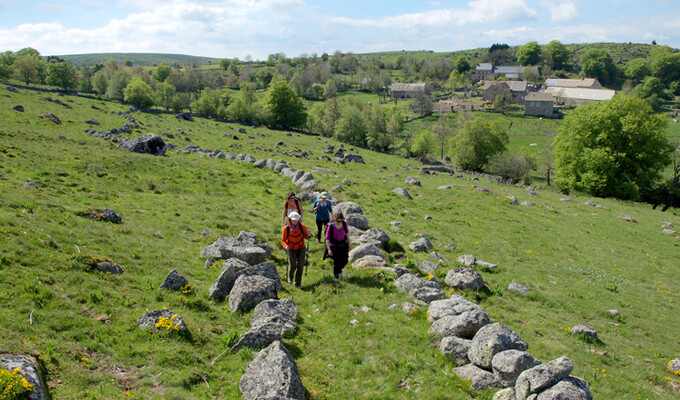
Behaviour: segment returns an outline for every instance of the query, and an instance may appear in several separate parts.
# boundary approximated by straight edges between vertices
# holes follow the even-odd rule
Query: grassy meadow
[[[111,143],[83,132],[87,127],[102,130],[122,127],[127,120],[111,112],[128,110],[120,104],[68,96],[58,97],[72,109],[44,100],[45,94],[26,90],[15,93],[0,90],[0,352],[38,355],[48,369],[50,389],[54,399],[239,399],[238,381],[256,351],[225,352],[236,336],[249,330],[250,314],[230,314],[227,303],[208,299],[208,289],[220,273],[219,267],[206,269],[199,250],[220,237],[249,230],[274,247],[273,259],[283,277],[286,256],[280,245],[281,204],[293,184],[277,172],[234,161],[207,158],[170,151],[162,158],[119,150]],[[572,193],[573,202],[560,202],[561,194],[548,187],[531,196],[526,188],[451,177],[447,174],[419,175],[416,161],[355,148],[367,163],[340,165],[318,159],[331,139],[246,127],[245,135],[236,131],[244,126],[199,119],[179,122],[172,115],[131,113],[141,127],[126,137],[166,133],[176,135],[167,141],[183,148],[189,145],[290,161],[294,167],[310,172],[335,199],[360,203],[371,226],[383,229],[407,250],[389,254],[391,262],[417,266],[427,255],[410,251],[407,246],[423,233],[448,260],[435,275],[441,281],[463,253],[500,265],[496,271],[481,271],[489,290],[482,293],[462,292],[465,297],[482,305],[494,321],[504,323],[529,343],[529,352],[543,362],[565,355],[574,360],[574,374],[587,380],[596,399],[674,399],[668,380],[677,379],[665,369],[669,360],[680,357],[679,323],[680,305],[680,239],[662,233],[664,220],[680,227],[678,209],[662,213],[644,204],[607,199],[593,199],[602,209],[583,204],[592,197]],[[388,274],[347,269],[347,281],[333,282],[330,260],[322,261],[322,246],[312,241],[310,263],[302,292],[284,283],[280,298],[293,297],[300,313],[296,331],[282,340],[296,361],[308,399],[491,399],[495,391],[474,392],[454,372],[455,365],[433,346],[425,309],[409,315],[400,310],[408,294],[397,292]],[[559,121],[516,118],[510,127],[511,149],[537,143],[536,151],[542,151]],[[188,323],[190,338],[139,330],[133,322],[147,311],[168,306]],[[171,268],[188,277],[191,287],[187,294],[157,290]],[[100,222],[80,216],[84,210],[112,208],[124,218],[121,224]],[[87,260],[107,258],[126,270],[119,276],[92,271]],[[580,323],[597,329],[601,343],[588,343],[567,331]],[[409,176],[420,178],[423,187],[406,187],[414,199],[409,201],[391,192]],[[505,289],[512,281],[528,285],[532,292],[525,297]],[[536,207],[513,206],[505,195],[536,202]],[[297,147],[312,154],[306,159],[281,154]],[[337,193],[329,190],[346,178],[356,183]],[[62,126],[37,115],[49,111],[62,119]],[[304,204],[307,225],[315,232],[310,204]],[[488,186],[492,194],[474,192],[475,185]],[[390,220],[403,222],[399,231],[390,230]],[[20,186],[31,178],[38,190]],[[102,123],[94,128],[85,122],[93,117]],[[313,171],[315,166],[332,169],[335,173]],[[619,309],[621,317],[611,317],[609,309]],[[638,223],[628,222],[621,216],[632,216]],[[23,104],[25,113],[11,109]],[[443,247],[454,242],[456,251]],[[451,190],[437,189],[451,183]]]

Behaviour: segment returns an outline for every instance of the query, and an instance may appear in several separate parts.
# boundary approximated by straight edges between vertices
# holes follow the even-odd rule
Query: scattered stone
[[[253,265],[261,263],[271,256],[271,247],[267,244],[253,244],[249,242],[239,241],[231,237],[221,236],[214,242],[201,250],[200,257],[208,257],[220,259],[238,258],[249,264]]]
[[[280,341],[275,341],[266,348],[260,351],[257,355],[248,365],[239,382],[239,388],[245,400],[254,400],[281,397],[300,400],[305,400],[305,390],[300,379],[296,365],[290,353]]]
[[[259,275],[247,276],[244,275],[237,278],[231,291],[229,297],[229,307],[231,312],[247,312],[261,302],[265,300],[277,298],[277,291],[275,283],[273,280]]]
[[[473,338],[481,328],[491,323],[490,318],[482,308],[478,307],[470,308],[456,314],[450,314],[442,317],[433,322],[429,330],[430,334],[435,337],[440,337],[455,336],[468,339]],[[447,300],[435,300],[430,305],[430,309],[433,304]]]
[[[94,125],[100,125],[100,122],[98,120],[94,119],[90,119],[86,121],[87,124]]]
[[[433,251],[427,255],[427,258],[435,260],[439,262],[447,262],[448,260],[437,252]]]
[[[409,296],[414,299],[417,303],[422,304],[430,304],[432,301],[444,299],[446,297],[442,290],[437,288],[429,287],[421,287],[412,290],[409,292]]]
[[[105,261],[98,263],[95,268],[99,271],[103,272],[107,273],[106,272],[114,274],[122,274],[124,271],[121,266],[117,265],[117,264],[106,261]]]
[[[410,194],[405,189],[401,188],[396,188],[391,192],[393,192],[409,200],[412,200],[412,198]]]
[[[514,196],[506,196],[511,202],[511,204],[515,205],[519,205],[518,199]]]
[[[495,393],[493,398],[491,399],[494,400],[516,400],[515,393],[515,389],[513,388],[506,388]]]
[[[434,273],[439,266],[439,264],[429,261],[423,261],[422,263],[418,265],[418,269],[423,273],[426,275],[430,275]]]
[[[426,281],[415,275],[410,273],[405,273],[397,278],[394,282],[397,290],[410,293],[412,290],[423,287],[430,287],[438,289],[441,289],[441,285],[434,281]]]
[[[522,372],[518,378],[515,385],[516,395],[517,399],[525,399],[532,394],[540,392],[554,385],[569,376],[575,366],[568,357],[564,356],[559,358],[537,366]],[[565,397],[565,399],[571,399],[571,397]]]
[[[363,214],[357,213],[351,213],[349,214],[343,214],[346,222],[350,226],[352,226],[363,230],[368,229],[369,226],[367,218]]]
[[[542,364],[540,362],[526,351],[515,350],[511,349],[494,354],[492,361],[492,369],[497,379],[498,385],[505,387],[514,387],[519,375],[526,370]]]
[[[672,228],[670,229],[674,228],[674,226],[672,222],[668,221],[664,221],[662,227],[665,228]]]
[[[36,358],[29,356],[14,354],[2,354],[0,357],[0,369],[4,369],[8,371],[20,370],[20,374],[28,383],[32,385],[31,390],[30,397],[25,397],[33,400],[48,400],[52,398],[49,392],[46,376],[47,372],[42,364]],[[8,390],[5,394],[9,396],[8,399],[14,398]],[[3,387],[3,390],[7,390],[7,387]]]
[[[569,197],[563,197],[559,200],[562,202],[567,202],[574,201]]]
[[[595,202],[591,200],[587,200],[584,204],[590,206],[596,206],[596,203]]]
[[[530,291],[529,287],[518,283],[512,282],[508,285],[507,289],[510,291],[516,292],[520,294],[525,295],[529,293]]]
[[[486,193],[491,193],[491,190],[489,188],[481,186],[476,186],[474,190],[475,192]]]
[[[358,326],[359,322],[358,320],[354,319],[350,321],[349,324],[351,327],[355,327]]]
[[[471,340],[462,338],[455,336],[449,336],[442,338],[439,347],[442,354],[450,357],[459,365],[467,364],[469,361],[467,357],[467,353],[471,344]]]
[[[175,329],[179,331],[186,331],[187,329],[186,325],[181,317],[168,308],[149,311],[135,321],[139,328],[140,329],[150,329],[157,332],[157,325],[161,317],[171,321]]]
[[[476,265],[483,269],[493,270],[497,269],[498,265],[496,264],[483,261],[479,260],[476,260],[475,265]]]
[[[667,369],[672,373],[678,375],[680,372],[680,358],[678,358],[671,360],[668,364]]]
[[[408,176],[405,181],[405,184],[408,185],[421,186],[421,182],[417,179],[413,177]]]
[[[402,309],[404,313],[408,314],[412,314],[418,311],[419,309],[418,305],[414,303],[410,302],[405,302],[403,303],[402,304]]]
[[[165,154],[168,147],[161,137],[153,134],[148,134],[137,138],[129,140],[123,140],[118,146],[119,149],[125,149],[135,153],[152,154],[157,156],[161,156]]]
[[[589,384],[584,380],[577,377],[569,376],[553,386],[538,394],[535,400],[560,400],[564,399],[575,400],[593,400],[593,396],[589,388]]]
[[[468,364],[463,366],[455,368],[454,370],[461,379],[468,380],[472,389],[477,390],[481,390],[497,386],[496,378],[493,373],[478,367],[473,364]]]
[[[363,214],[363,209],[355,202],[346,201],[337,204],[333,207],[334,211],[339,211],[345,216],[352,214],[358,213],[359,214]]]
[[[33,182],[29,180],[29,181],[23,184],[22,183],[22,187],[25,187],[31,189],[38,189],[38,186]]]
[[[350,250],[349,255],[349,263],[362,258],[369,255],[380,257],[384,260],[385,256],[381,250],[375,244],[367,243],[354,248],[354,249]]]
[[[672,235],[676,233],[677,232],[672,229],[665,229],[661,232],[664,234],[668,235]]]
[[[386,262],[384,258],[379,256],[373,255],[367,255],[358,259],[352,263],[352,267],[357,269],[370,268],[377,268],[382,269],[386,267]]]
[[[526,206],[535,206],[536,204],[534,202],[530,201],[523,201],[521,204],[521,205]]]
[[[458,261],[458,263],[463,265],[467,267],[469,267],[475,264],[477,260],[475,256],[471,254],[467,254],[459,257],[457,261]]]
[[[473,338],[470,350],[468,354],[470,361],[480,368],[491,369],[493,357],[500,352],[513,349],[523,351],[527,350],[528,344],[516,333],[501,323],[491,323],[480,328]]]
[[[359,240],[363,242],[372,243],[378,242],[381,247],[387,243],[390,239],[389,235],[384,231],[380,229],[375,228],[371,228],[366,231],[360,236]]]
[[[458,289],[467,289],[475,291],[483,290],[484,286],[484,282],[483,279],[479,273],[471,268],[463,267],[459,267],[449,271],[445,279],[445,283],[449,286]]]
[[[446,185],[442,185],[437,188],[443,190],[452,189],[452,185],[450,184]]]
[[[433,245],[432,244],[427,238],[423,237],[416,241],[409,244],[409,248],[412,250],[417,252],[426,251],[433,249]]]
[[[160,289],[166,289],[171,290],[178,291],[184,286],[188,284],[188,279],[180,274],[173,268],[168,274],[163,282],[160,287]]]
[[[444,247],[449,250],[456,250],[457,248],[457,246],[455,244],[451,243],[448,244]]]
[[[224,261],[222,270],[220,274],[209,290],[209,296],[220,300],[224,299],[231,291],[236,280],[236,267],[232,260],[236,260],[249,266],[249,265],[240,260],[234,259]]]
[[[619,217],[621,218],[628,222],[638,223],[636,222],[638,221],[634,218],[630,216],[626,215]]]
[[[430,215],[426,215],[424,218],[426,220],[432,220],[432,217]]]
[[[46,119],[52,120],[55,124],[61,125],[62,123],[60,119],[55,115],[51,113],[38,113],[38,115]]]
[[[614,309],[611,309],[607,312],[613,317],[620,317],[621,315],[621,314],[618,310]]]
[[[363,158],[359,155],[355,154],[346,154],[343,159],[345,162],[349,162],[364,163],[364,162]]]
[[[18,93],[18,91],[15,87],[11,86],[6,86],[6,90],[14,93]]]
[[[17,105],[13,107],[13,109],[19,112],[23,112],[25,111],[23,106],[21,105]]]
[[[249,266],[245,268],[236,271],[236,279],[242,276],[262,276],[271,280],[274,281],[274,286],[277,291],[284,290],[275,264],[271,262],[265,262],[253,266]]]
[[[572,335],[579,335],[583,334],[587,336],[592,339],[597,340],[598,338],[598,334],[596,330],[586,325],[577,325],[573,327],[572,326],[571,331],[570,331]]]

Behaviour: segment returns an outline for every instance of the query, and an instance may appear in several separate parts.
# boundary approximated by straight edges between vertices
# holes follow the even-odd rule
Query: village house
[[[475,111],[479,107],[474,103],[466,101],[461,101],[457,99],[447,99],[445,100],[440,100],[433,105],[433,112],[466,112]]]
[[[571,88],[553,87],[547,87],[544,92],[553,96],[555,103],[559,105],[574,106],[587,104],[592,102],[596,102],[610,100],[617,93],[613,90],[601,89]]]
[[[390,87],[390,97],[394,99],[407,99],[419,97],[425,95],[429,95],[431,90],[431,86],[425,83],[393,83]]]
[[[547,87],[575,88],[596,89],[602,89],[602,86],[599,81],[595,78],[569,79],[564,79],[550,78],[545,80],[544,86]]]
[[[540,74],[537,66],[494,66],[490,63],[481,63],[477,65],[475,77],[477,81],[488,80],[498,77],[502,77],[512,81],[519,81],[527,68],[528,68],[532,75],[537,76]]]
[[[551,118],[554,116],[554,97],[549,93],[540,93],[535,92],[531,93],[528,93],[525,99],[525,115],[544,117]]]
[[[528,92],[528,83],[525,81],[484,81],[483,97],[486,101],[493,102],[497,95],[505,96],[507,99],[511,98],[513,103],[520,104],[524,104],[525,98]]]

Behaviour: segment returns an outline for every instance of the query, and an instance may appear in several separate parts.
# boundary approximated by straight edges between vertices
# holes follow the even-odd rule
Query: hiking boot
[[[345,278],[343,273],[340,273],[339,275],[339,279],[343,279],[344,281],[344,277]]]
[[[302,290],[303,288],[303,286],[301,285],[295,285],[295,287]]]

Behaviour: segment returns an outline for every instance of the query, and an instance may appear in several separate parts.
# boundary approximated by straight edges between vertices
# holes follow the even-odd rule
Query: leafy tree
[[[643,99],[651,106],[656,109],[660,104],[660,100],[665,95],[663,86],[660,80],[655,77],[649,76],[643,80],[643,82],[636,86],[634,90],[634,94]]]
[[[538,65],[541,59],[541,48],[536,41],[532,41],[527,43],[519,48],[516,55],[519,63],[524,66],[533,65]]]
[[[176,112],[180,112],[184,110],[189,108],[191,104],[191,98],[190,94],[186,93],[177,93],[172,97],[171,104],[171,109]]]
[[[223,118],[227,118],[227,106],[229,105],[230,99],[227,93],[216,90],[206,90],[200,98],[191,105],[192,110],[208,117]]]
[[[461,168],[468,170],[481,171],[485,166],[493,155],[505,151],[509,140],[507,134],[496,121],[490,122],[483,118],[478,118],[467,121],[457,135],[453,137],[451,142],[452,148],[452,157]]]
[[[612,100],[576,108],[568,115],[558,129],[558,133],[553,143],[554,149],[553,153],[557,185],[564,190],[574,189],[581,190],[596,196],[612,196],[624,199],[637,199],[642,191],[648,190],[658,179],[665,166],[669,164],[672,148],[664,131],[666,123],[663,117],[654,113],[651,107],[640,98],[615,96]]]
[[[470,64],[468,60],[464,55],[460,55],[456,60],[455,65],[457,71],[463,74],[470,70]]]
[[[126,71],[121,70],[111,77],[111,79],[109,80],[106,92],[106,97],[111,99],[118,100],[124,100],[124,90],[131,78],[131,75]]]
[[[227,110],[230,117],[245,122],[253,122],[258,120],[261,116],[259,112],[260,108],[256,106],[256,95],[254,85],[243,85],[240,89],[239,94],[233,102],[229,105]]]
[[[440,160],[444,158],[444,152],[446,144],[449,140],[452,134],[451,124],[452,126],[451,118],[446,114],[441,114],[438,120],[434,125],[433,130],[432,130],[438,146],[440,155],[439,153]]]
[[[502,65],[511,63],[513,60],[513,55],[509,45],[505,44],[500,44],[496,43],[489,48],[488,61],[496,65]]]
[[[31,83],[40,83],[40,76],[39,71],[41,59],[35,55],[18,55],[14,61],[13,66],[15,76],[27,85]]]
[[[611,56],[607,51],[600,49],[589,49],[583,56],[580,61],[582,69],[582,75],[585,77],[596,78],[600,81],[605,83],[613,81],[616,75],[616,67]]]
[[[514,183],[522,182],[527,185],[531,183],[531,171],[536,169],[536,161],[532,154],[524,149],[520,154],[507,152],[498,153],[490,158],[488,169],[494,174],[510,180]]]
[[[93,75],[92,82],[93,89],[100,95],[102,95],[106,93],[108,86],[108,81],[105,70],[99,70]]]
[[[626,66],[624,73],[625,77],[630,79],[637,83],[641,82],[643,79],[651,74],[651,70],[648,63],[647,59],[643,58],[635,58],[629,62]]]
[[[227,59],[221,59],[219,62],[219,66],[225,71],[227,71],[231,64],[231,60]]]
[[[16,57],[15,53],[11,51],[6,51],[0,54],[0,79],[6,79],[11,77],[13,70],[12,65]]]
[[[357,144],[364,144],[366,141],[366,136],[368,129],[366,122],[359,109],[355,107],[349,106],[344,109],[342,117],[337,122],[335,129],[335,135],[338,139]]]
[[[159,82],[164,82],[170,75],[172,71],[172,67],[163,62],[159,65],[153,70],[152,75],[153,79],[154,79]]]
[[[138,78],[133,78],[124,89],[124,101],[139,108],[144,108],[152,106],[155,102],[154,93],[151,87],[144,81]]]
[[[337,92],[337,87],[334,80],[333,79],[329,79],[324,86],[324,96],[327,100],[328,99],[336,96]]]
[[[175,87],[168,83],[164,82],[159,82],[155,88],[155,97],[158,105],[163,107],[167,110],[172,109],[172,101],[176,91]]]
[[[18,56],[33,56],[37,57],[41,56],[39,51],[35,49],[30,47],[26,47],[19,50],[16,54]]]
[[[59,62],[55,63],[49,63],[47,66],[47,84],[50,85],[59,87],[65,90],[75,89],[77,82],[77,72],[74,66],[66,62]]]
[[[431,131],[426,130],[422,131],[412,138],[413,143],[410,150],[413,155],[420,158],[425,159],[433,152],[436,147],[435,139]]]
[[[569,53],[565,46],[561,42],[557,40],[553,40],[547,44],[544,53],[546,60],[547,64],[554,70],[562,69],[566,67],[569,59]]]
[[[669,86],[673,82],[680,81],[680,53],[665,52],[652,60],[651,69],[653,76],[659,79],[665,86]]]
[[[411,110],[416,113],[420,116],[425,116],[431,114],[433,109],[433,105],[431,100],[428,95],[421,95],[414,98],[413,99],[410,106]]]
[[[451,73],[447,81],[447,85],[451,90],[452,93],[456,91],[456,89],[461,88],[466,88],[470,86],[470,81],[465,77],[466,76],[455,68]]]
[[[268,90],[265,102],[265,106],[272,115],[273,120],[272,125],[287,128],[295,128],[304,126],[307,116],[306,106],[301,98],[297,96],[293,90],[285,80],[281,80],[272,84]]]

